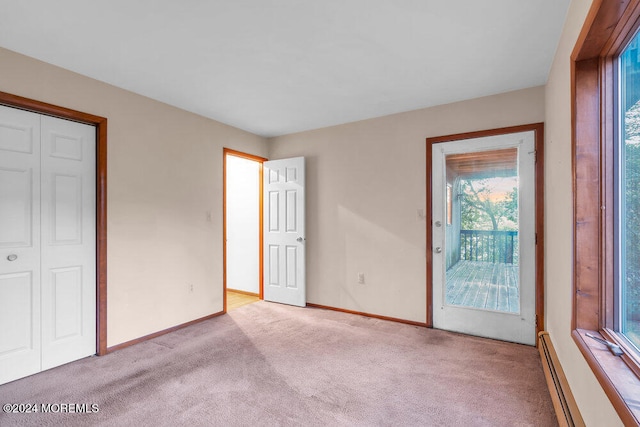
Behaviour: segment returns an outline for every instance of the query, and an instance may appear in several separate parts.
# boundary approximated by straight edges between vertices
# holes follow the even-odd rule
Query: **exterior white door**
[[[94,354],[96,346],[95,315],[96,311],[95,226],[95,127],[5,107],[0,108],[0,281],[0,384]]]
[[[268,161],[263,164],[264,170],[264,284],[264,300],[304,307],[306,303],[305,256],[305,165],[303,156],[296,158]]]
[[[535,172],[534,131],[432,144],[432,241],[433,265],[433,323],[436,328],[531,345],[535,345]]]

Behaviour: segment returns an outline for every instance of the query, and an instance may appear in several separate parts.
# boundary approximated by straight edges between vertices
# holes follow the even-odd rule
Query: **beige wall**
[[[572,192],[571,155],[571,101],[570,56],[591,4],[591,0],[574,0],[571,4],[563,32],[550,73],[546,89],[546,150],[545,154],[546,176],[545,230],[546,298],[547,327],[582,414],[588,425],[601,426],[623,425],[570,335],[572,308],[572,211],[571,196]]]
[[[108,118],[108,346],[114,345],[222,310],[222,146],[262,156],[266,155],[266,141],[262,138],[222,124],[0,48],[0,91],[10,93]],[[211,222],[207,221],[207,212],[211,212]]]
[[[417,211],[426,207],[426,137],[531,123],[544,121],[544,87],[537,87],[524,90],[285,136],[270,139],[270,159],[305,156],[307,161],[307,300],[312,303],[420,322],[426,321],[426,224]],[[365,273],[365,285],[357,283],[357,272]]]

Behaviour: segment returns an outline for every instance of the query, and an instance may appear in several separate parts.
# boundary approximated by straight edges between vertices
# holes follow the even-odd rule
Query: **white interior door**
[[[0,384],[8,382],[40,371],[41,344],[40,335],[40,187],[40,116],[16,109],[0,106],[0,379]]]
[[[42,216],[41,220],[42,334],[42,370],[95,354],[96,346],[96,317],[95,220],[96,216],[95,169],[95,127],[42,115],[41,146],[41,196]]]
[[[535,344],[535,175],[534,131],[432,144],[432,210],[433,296],[433,323],[436,328],[531,345]]]
[[[96,298],[95,241],[95,127],[0,106],[0,326],[0,384],[93,354],[96,348],[95,315]]]
[[[306,307],[305,258],[305,165],[303,157],[264,162],[264,281],[264,300],[299,306]]]

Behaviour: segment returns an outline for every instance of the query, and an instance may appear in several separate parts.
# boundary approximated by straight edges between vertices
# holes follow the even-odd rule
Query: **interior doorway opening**
[[[263,230],[262,226],[263,206],[263,166],[264,158],[224,148],[223,157],[223,169],[224,181],[223,198],[224,234],[223,238],[224,288],[224,312],[263,299]]]

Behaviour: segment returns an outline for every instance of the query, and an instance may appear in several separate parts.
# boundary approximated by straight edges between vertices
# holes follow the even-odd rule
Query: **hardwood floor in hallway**
[[[260,299],[258,295],[250,294],[242,292],[231,290],[227,290],[227,311],[229,311],[239,307],[259,301]]]

